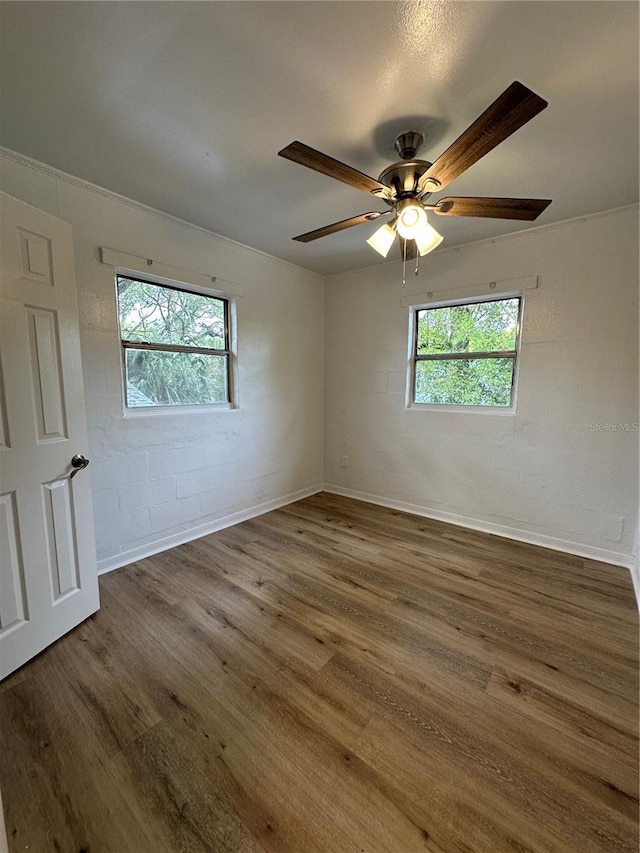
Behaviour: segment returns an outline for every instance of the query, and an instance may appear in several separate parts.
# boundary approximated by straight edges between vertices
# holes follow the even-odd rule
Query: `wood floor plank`
[[[335,677],[351,685],[359,701],[380,708],[380,714],[397,726],[422,754],[424,760],[433,765],[446,777],[457,767],[462,767],[474,781],[475,793],[469,804],[483,796],[484,789],[491,788],[522,813],[527,812],[551,827],[560,840],[570,815],[576,822],[572,828],[577,850],[597,850],[599,841],[604,842],[606,850],[624,850],[628,833],[635,820],[627,814],[619,814],[608,802],[609,789],[604,785],[597,785],[597,798],[586,787],[586,779],[577,779],[577,772],[566,762],[557,762],[552,747],[542,753],[540,738],[531,738],[525,745],[523,730],[513,731],[503,715],[499,731],[485,709],[461,703],[454,715],[450,712],[451,705],[435,695],[434,685],[422,691],[422,695],[396,678],[381,675],[365,664],[337,655],[328,665]],[[618,798],[627,801],[622,792]]]
[[[399,796],[408,812],[422,816],[430,850],[445,850],[449,853],[515,853],[565,853],[568,848],[560,846],[558,839],[533,815],[501,797],[489,786],[481,787],[467,771],[456,764],[442,763],[432,754],[406,736],[405,732],[387,717],[374,716],[356,743],[354,751],[382,777],[394,796]]]
[[[99,853],[132,853],[154,849],[154,828],[138,819],[135,801],[131,802],[127,792],[104,772],[107,755],[98,763],[94,752],[90,751],[77,720],[58,707],[55,700],[63,683],[64,674],[52,665],[45,683],[38,685],[19,684],[3,694],[0,733],[0,748],[3,764],[2,785],[9,849],[24,851],[95,851]]]
[[[320,494],[101,577],[101,610],[0,685],[0,777],[11,853],[201,853],[636,853],[638,844],[638,613],[626,570],[328,494]]]
[[[111,762],[108,773],[122,785],[135,789],[147,823],[164,830],[158,848],[196,853],[205,850],[233,850],[239,853],[264,853],[264,849],[231,806],[219,786],[212,785],[211,764],[201,766],[199,745],[191,728],[189,738],[182,737],[170,717],[144,734]]]
[[[629,732],[602,719],[590,709],[574,705],[566,699],[514,675],[496,670],[492,674],[487,690],[487,695],[509,705],[515,713],[509,715],[509,724],[535,731],[537,726],[555,729],[561,736],[554,744],[557,755],[567,762],[577,762],[601,784],[621,796],[610,799],[614,807],[635,815],[637,811],[638,766],[629,750],[629,746],[633,739]],[[599,775],[612,754],[616,756],[616,761],[611,763],[610,768],[615,778],[601,779]],[[585,742],[589,742],[589,749],[584,749]]]

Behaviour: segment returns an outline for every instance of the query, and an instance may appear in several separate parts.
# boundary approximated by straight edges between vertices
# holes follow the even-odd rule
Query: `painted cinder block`
[[[638,209],[631,207],[506,238],[432,253],[428,260],[428,284],[413,276],[400,294],[396,264],[387,264],[329,278],[326,287],[326,377],[325,482],[349,491],[446,513],[471,522],[550,537],[570,548],[600,548],[623,559],[631,552],[637,517],[638,433],[597,430],[596,423],[633,423],[638,420]],[[406,349],[410,294],[430,291],[444,299],[448,291],[486,281],[537,275],[538,288],[525,291],[523,332],[515,415],[403,409],[382,378],[397,370],[406,375]],[[406,348],[399,355],[383,341],[402,338]],[[350,454],[349,468],[339,468],[340,455]]]
[[[176,500],[176,479],[172,476],[151,479],[123,486],[118,489],[119,504],[123,512],[127,512],[136,508],[154,506]]]
[[[121,453],[98,457],[92,457],[90,470],[94,491],[108,487],[116,487],[122,485],[146,480],[148,475],[148,459],[145,451],[135,453]],[[113,447],[113,440],[109,442]]]

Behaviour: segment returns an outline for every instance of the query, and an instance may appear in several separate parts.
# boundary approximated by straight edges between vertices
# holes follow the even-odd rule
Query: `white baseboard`
[[[141,546],[98,561],[98,574],[101,575],[193,540],[218,531],[274,510],[322,491],[322,485],[317,485],[288,494],[203,524],[197,525],[170,536],[161,538]]]
[[[630,567],[630,571],[633,583],[634,589],[639,611],[640,611],[640,567],[638,563],[638,558],[637,556],[633,558],[633,563]]]
[[[385,498],[381,496],[344,488],[331,484],[325,484],[323,491],[343,496],[456,525],[546,548],[631,569],[633,559],[631,555],[548,536],[447,512],[405,502]]]
[[[318,484],[254,506],[206,523],[194,526],[178,533],[98,561],[98,574],[103,574],[177,546],[269,512],[322,491],[382,506],[522,542],[627,568],[631,574],[637,602],[640,610],[640,578],[632,555],[522,530],[504,525],[492,523],[449,512],[445,512],[403,501],[389,499],[382,496],[345,488],[332,484]]]
[[[632,563],[630,568],[634,589],[639,610],[640,610],[640,514],[636,528],[633,550]]]

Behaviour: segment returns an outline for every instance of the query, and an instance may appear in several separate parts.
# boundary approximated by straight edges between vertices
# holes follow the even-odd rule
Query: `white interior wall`
[[[638,209],[633,207],[522,234],[437,252],[422,260],[419,278],[410,273],[403,291],[399,262],[382,264],[352,273],[334,276],[326,280],[325,413],[325,488],[568,551],[629,564],[638,517],[638,433],[633,430],[638,421]],[[515,415],[405,409],[408,309],[401,302],[412,294],[433,292],[433,299],[454,297],[453,289],[526,276],[539,276],[539,288],[526,291],[517,408]],[[343,454],[349,456],[349,468],[340,467]],[[601,431],[592,424],[615,425]],[[618,424],[629,424],[629,432],[618,429]]]
[[[69,453],[84,452],[90,457],[99,568],[109,568],[320,489],[322,480],[323,410],[323,279],[319,276],[113,196],[19,157],[4,155],[0,162],[0,186],[4,191],[70,222],[73,229],[85,390],[90,448],[72,448]],[[120,350],[113,268],[100,263],[99,248],[103,246],[151,259],[180,268],[213,275],[232,283],[243,295],[237,300],[239,409],[229,411],[123,417]]]
[[[640,609],[640,512],[636,529],[630,567],[635,594]]]
[[[638,210],[632,208],[456,249],[440,250],[422,261],[422,273],[402,290],[398,262],[326,279],[326,289],[320,277],[116,197],[22,157],[6,154],[0,160],[0,187],[8,192],[73,224],[99,565],[106,569],[319,489],[323,478],[329,489],[615,562],[629,564],[638,514],[638,433],[617,430],[595,431],[590,424],[638,423]],[[239,410],[230,412],[123,418],[115,294],[112,270],[99,262],[100,245],[233,281],[244,295],[238,300]],[[518,406],[516,416],[406,410],[405,397],[408,309],[401,304],[409,295],[428,291],[447,296],[452,288],[532,275],[539,276],[539,289],[526,291]],[[339,465],[342,454],[349,455],[349,468]]]

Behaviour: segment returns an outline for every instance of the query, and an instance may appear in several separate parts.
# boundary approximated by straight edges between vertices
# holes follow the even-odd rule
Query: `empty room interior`
[[[635,853],[638,849],[639,345],[639,5],[635,2],[479,2],[415,0],[328,2],[55,2],[0,2],[0,852],[57,853]]]

